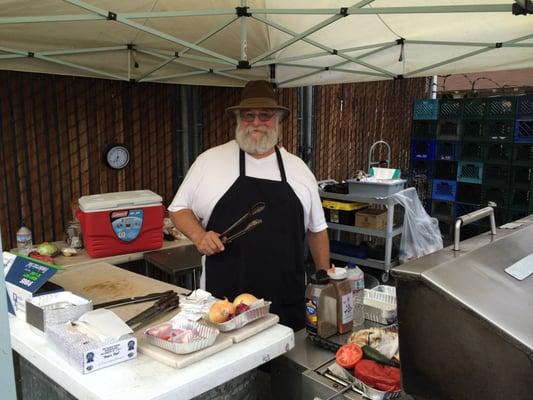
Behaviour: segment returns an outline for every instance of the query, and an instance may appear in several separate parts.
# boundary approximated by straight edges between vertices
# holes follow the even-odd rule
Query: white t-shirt
[[[225,144],[209,149],[196,158],[168,209],[173,212],[186,208],[192,210],[205,228],[212,212],[217,203],[239,176],[239,145],[233,140]],[[304,162],[296,156],[288,152],[283,148],[279,148],[285,169],[287,181],[301,202],[304,213],[304,228],[313,232],[318,232],[327,228],[315,177]],[[281,181],[281,176],[277,162],[276,154],[274,153],[266,158],[257,159],[245,153],[246,176],[277,181]]]

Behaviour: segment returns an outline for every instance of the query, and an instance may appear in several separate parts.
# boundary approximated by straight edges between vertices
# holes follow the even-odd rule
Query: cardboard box
[[[387,222],[387,210],[383,210],[371,208],[366,209],[356,213],[356,217],[355,226],[364,228],[377,229],[381,229],[385,227]]]
[[[26,322],[26,301],[35,296],[51,293],[63,291],[63,288],[48,281],[58,270],[50,265],[33,259],[22,256],[17,256],[7,252],[3,252],[5,278],[8,301],[8,311],[12,314]]]
[[[133,331],[117,316],[111,310],[99,309],[86,313],[76,321],[63,324],[49,326],[46,331],[46,335],[70,364],[77,368],[79,372],[85,374],[135,358],[137,354],[137,340],[133,335]]]

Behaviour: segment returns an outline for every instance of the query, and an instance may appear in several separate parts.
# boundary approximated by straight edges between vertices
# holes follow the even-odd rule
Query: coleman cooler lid
[[[149,190],[138,190],[134,191],[115,192],[84,196],[80,197],[79,202],[80,210],[84,212],[99,211],[114,209],[120,209],[144,206],[157,205],[162,203],[162,197]]]

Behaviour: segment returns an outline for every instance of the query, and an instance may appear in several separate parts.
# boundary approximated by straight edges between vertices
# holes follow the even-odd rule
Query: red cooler
[[[91,257],[102,257],[148,250],[157,249],[162,246],[163,235],[162,230],[163,225],[164,209],[161,196],[147,190],[120,192],[83,196],[79,200],[80,209],[77,214],[82,230],[84,246]]]

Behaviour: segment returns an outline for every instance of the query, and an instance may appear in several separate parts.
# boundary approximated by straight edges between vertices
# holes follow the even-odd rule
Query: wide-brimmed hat
[[[226,108],[227,113],[244,109],[249,109],[260,108],[280,110],[283,111],[283,118],[291,112],[287,107],[282,106],[278,104],[277,97],[272,86],[269,82],[262,80],[251,81],[246,84],[241,93],[241,99],[238,105]]]

